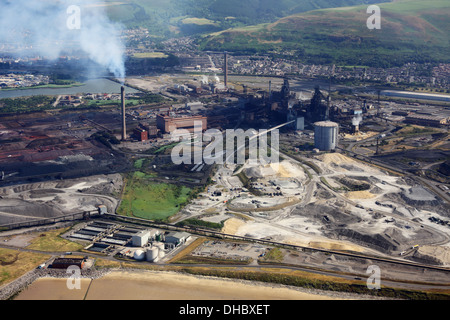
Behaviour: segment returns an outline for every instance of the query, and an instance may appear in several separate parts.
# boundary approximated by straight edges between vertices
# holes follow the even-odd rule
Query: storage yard
[[[436,219],[447,220],[450,215],[449,206],[409,178],[393,175],[381,169],[337,153],[325,153],[308,159],[320,174],[316,173],[312,168],[292,159],[284,159],[276,169],[272,166],[245,166],[238,168],[231,166],[219,169],[214,179],[215,184],[182,211],[183,218],[197,217],[204,220],[216,217],[222,221],[226,233],[231,232],[237,235],[315,247],[397,256],[415,245],[433,248],[437,250],[426,250],[427,255],[420,255],[414,250],[402,258],[420,261],[428,260],[439,265],[449,266],[450,262],[446,253],[449,249],[445,244],[449,239],[449,227],[445,223],[440,225],[436,223]],[[236,179],[243,172],[250,191],[244,187],[242,180]],[[212,212],[207,218],[204,212]]]
[[[95,138],[94,133],[100,130],[108,130],[112,133],[118,122],[118,116],[104,112],[88,112],[81,115],[77,113],[65,113],[54,115],[39,113],[16,116],[2,116],[0,120],[0,153],[1,175],[0,185],[27,183],[52,179],[65,179],[76,178],[89,175],[107,174],[125,171],[128,165],[122,154],[113,152]]]
[[[103,175],[59,181],[58,180],[18,185],[0,187],[0,196],[2,199],[0,203],[0,225],[6,225],[31,221],[35,221],[44,219],[55,218],[86,211],[97,211],[99,205],[104,205],[107,212],[114,212],[118,203],[118,199],[114,195],[121,191],[123,183],[123,177],[119,174],[113,174],[109,175]]]

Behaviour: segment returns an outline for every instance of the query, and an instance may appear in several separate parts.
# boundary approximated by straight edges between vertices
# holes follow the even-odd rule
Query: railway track
[[[402,260],[390,258],[367,255],[348,252],[324,249],[289,244],[267,240],[234,235],[196,227],[183,227],[165,223],[156,222],[138,218],[121,216],[113,214],[104,214],[102,217],[120,221],[121,220],[127,222],[141,224],[170,230],[183,231],[193,234],[223,238],[234,240],[239,240],[253,242],[287,248],[295,250],[315,252],[319,252],[347,257],[363,259],[405,266],[413,267],[446,272],[450,272],[450,268],[435,266],[419,263],[410,262]]]
[[[21,222],[8,224],[0,225],[0,230],[9,230],[23,228],[33,227],[45,225],[54,224],[60,222],[65,222],[85,219],[94,217],[98,214],[98,210],[93,210],[89,211],[86,211],[64,215],[59,216],[50,218],[35,218],[31,221]]]

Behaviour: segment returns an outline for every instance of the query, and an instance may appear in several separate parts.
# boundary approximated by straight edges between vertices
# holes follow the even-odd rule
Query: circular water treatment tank
[[[134,254],[134,258],[135,260],[139,260],[140,261],[145,259],[145,252],[141,250],[136,250]]]
[[[148,249],[147,248],[146,257],[147,261],[153,261],[158,258],[159,248],[154,246]]]

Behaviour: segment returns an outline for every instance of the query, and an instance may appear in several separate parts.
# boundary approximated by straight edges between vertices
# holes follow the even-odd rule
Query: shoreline
[[[23,90],[46,89],[63,89],[76,87],[80,87],[86,85],[86,83],[73,83],[75,84],[59,85],[50,84],[48,85],[41,85],[26,87],[6,88],[4,88],[0,89],[0,92],[7,91]]]
[[[105,269],[81,275],[82,290],[68,290],[66,284],[69,277],[65,272],[41,272],[30,282],[6,299],[23,300],[45,299],[50,300],[62,299],[107,300],[237,300],[361,300],[384,299],[379,297],[366,296],[342,292],[335,292],[304,288],[272,283],[189,274],[175,271],[158,271],[135,269]],[[48,292],[47,296],[43,298],[42,291]]]

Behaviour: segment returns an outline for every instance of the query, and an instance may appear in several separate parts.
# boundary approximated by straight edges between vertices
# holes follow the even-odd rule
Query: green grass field
[[[213,25],[218,26],[216,25],[218,24],[211,20],[203,18],[186,18],[182,20],[183,25],[184,24],[188,24],[205,25]]]
[[[83,247],[82,245],[75,242],[70,241],[61,237],[62,234],[68,231],[69,228],[63,228],[40,233],[38,237],[35,238],[27,248],[28,249],[35,250],[52,252],[57,251],[80,251]]]
[[[39,253],[26,252],[15,250],[10,249],[0,248],[0,286],[8,283],[22,276],[28,272],[32,270],[44,262],[52,256]]]
[[[162,52],[142,52],[140,53],[136,53],[132,56],[135,58],[146,59],[150,58],[154,59],[159,58],[168,58],[168,55]]]
[[[164,220],[178,212],[183,204],[188,201],[191,189],[184,186],[155,182],[151,180],[152,175],[141,172],[136,172],[128,179],[122,201],[118,211],[120,215],[130,216],[152,220]]]
[[[88,100],[87,106],[116,106],[120,104],[121,102],[121,100]],[[126,106],[133,106],[138,105],[141,101],[137,99],[127,99],[126,104]]]
[[[357,5],[368,2],[372,3],[377,0],[279,0],[275,2],[268,0],[250,0],[246,1],[236,0],[229,0],[225,1],[215,0],[127,0],[120,1],[112,0],[105,0],[102,5],[112,21],[120,23],[129,28],[143,27],[149,29],[149,36],[155,39],[163,39],[178,34],[193,35],[219,31],[231,28],[275,21],[282,17],[301,12],[322,8],[329,8],[339,6]]]

